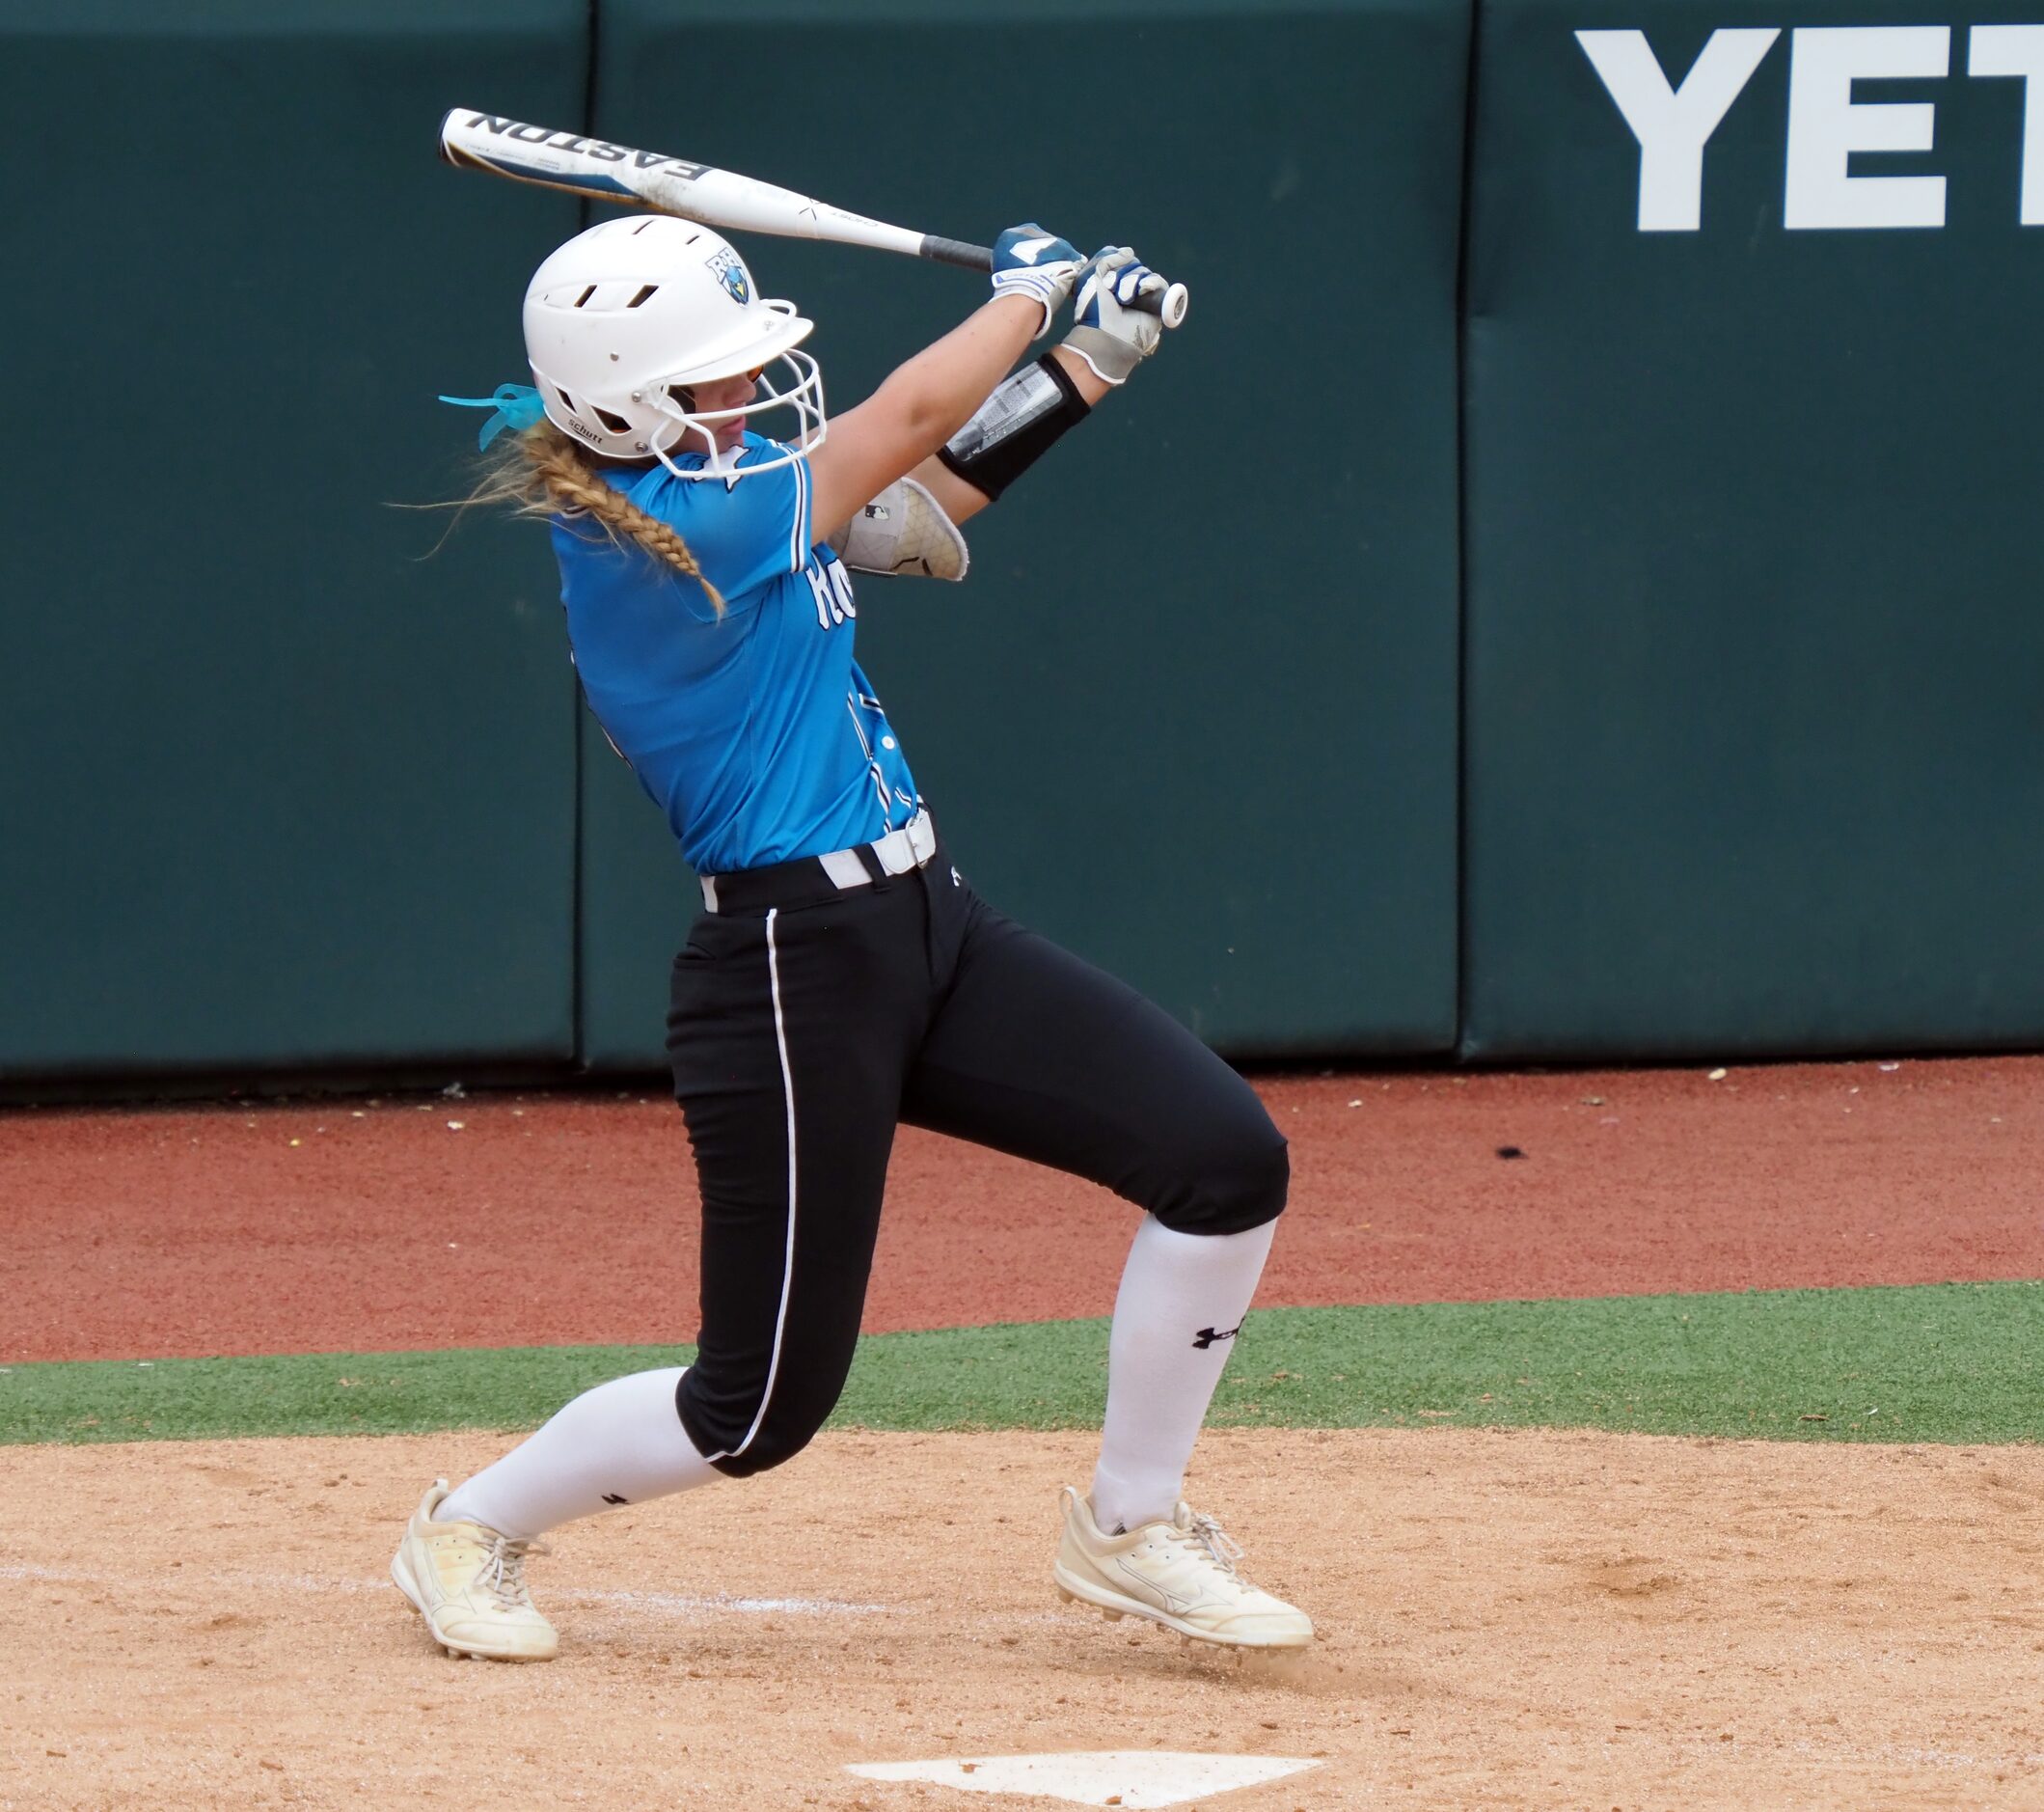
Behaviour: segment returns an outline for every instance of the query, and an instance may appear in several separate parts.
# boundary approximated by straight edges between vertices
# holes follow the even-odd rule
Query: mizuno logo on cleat
[[[1240,1332],[1240,1324],[1233,1329],[1217,1332],[1211,1327],[1200,1330],[1192,1344],[1196,1349],[1205,1350],[1217,1343],[1231,1339]]]
[[[629,1500],[621,1495],[605,1494],[602,1498],[603,1502],[609,1505],[615,1506],[627,1505]]]

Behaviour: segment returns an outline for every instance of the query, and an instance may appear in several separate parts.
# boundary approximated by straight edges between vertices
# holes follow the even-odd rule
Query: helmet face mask
[[[695,223],[658,215],[610,219],[567,241],[543,262],[530,283],[523,312],[528,356],[547,417],[554,425],[599,457],[629,462],[655,458],[681,479],[730,479],[791,463],[824,441],[827,426],[820,370],[813,356],[798,347],[813,327],[788,301],[758,297],[741,257],[719,234]],[[783,411],[780,455],[736,467],[739,450],[717,450],[717,428],[737,416],[752,418]],[[766,394],[738,408],[698,413],[681,395],[696,385],[751,372],[764,376]],[[696,453],[705,463],[683,468],[676,458]]]
[[[825,439],[827,428],[821,372],[814,356],[793,346],[765,365],[751,369],[753,396],[734,407],[713,410],[696,409],[688,394],[693,387],[669,377],[647,388],[644,404],[672,426],[670,432],[656,430],[650,452],[671,472],[684,479],[729,478],[775,468],[803,456]],[[768,433],[767,437],[784,443],[789,450],[778,457],[734,468],[737,451],[722,452],[716,446],[718,430],[726,423],[742,417],[749,423],[776,410],[787,411],[792,433]],[[675,454],[703,453],[707,463],[701,468],[682,469],[674,464]],[[714,382],[713,374],[697,372],[695,384]]]

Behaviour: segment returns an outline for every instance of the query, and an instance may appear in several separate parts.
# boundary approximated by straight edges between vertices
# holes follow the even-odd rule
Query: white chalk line
[[[75,1584],[159,1596],[167,1586],[313,1593],[387,1593],[395,1589],[388,1579],[182,1569],[139,1579],[83,1570],[21,1564],[0,1564],[0,1580]],[[559,1602],[681,1616],[720,1615],[861,1616],[899,1614],[906,1606],[795,1597],[754,1597],[724,1594],[695,1595],[643,1591],[563,1587],[547,1591],[547,1596]]]

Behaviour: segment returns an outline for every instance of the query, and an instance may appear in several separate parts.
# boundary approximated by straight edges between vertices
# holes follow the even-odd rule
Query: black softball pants
[[[1282,1211],[1289,1178],[1287,1145],[1248,1084],[1188,1031],[1134,991],[996,913],[973,893],[941,846],[927,865],[807,904],[701,916],[674,964],[668,1047],[699,1173],[703,1214],[699,1354],[680,1384],[677,1408],[692,1441],[724,1472],[744,1477],[793,1457],[821,1426],[844,1386],[858,1331],[895,1127],[905,1121],[1054,1167],[1106,1186],[1182,1232],[1222,1234],[1258,1226]]]

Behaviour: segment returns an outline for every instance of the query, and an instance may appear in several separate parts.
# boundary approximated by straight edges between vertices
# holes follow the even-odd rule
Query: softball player
[[[1308,1617],[1246,1581],[1220,1525],[1180,1500],[1184,1469],[1286,1202],[1287,1145],[1245,1083],[1180,1025],[1132,991],[1006,919],[975,894],[933,823],[893,727],[853,654],[857,609],[846,566],[962,576],[967,556],[957,526],[984,508],[1157,347],[1158,317],[1131,305],[1163,284],[1122,247],[1089,259],[1032,225],[1000,235],[989,303],[899,369],[862,404],[828,421],[806,321],[787,302],[758,298],[740,256],[714,232],[665,216],[606,221],[559,248],[532,278],[523,318],[535,391],[504,387],[482,438],[514,429],[488,494],[551,518],[574,658],[590,705],[672,828],[702,887],[702,911],[673,967],[668,1046],[702,1194],[701,1329],[695,1363],[619,1378],[583,1394],[503,1459],[450,1492],[437,1481],[409,1519],[393,1576],[450,1654],[543,1661],[558,1647],[523,1579],[531,1542],[567,1520],[763,1470],[799,1453],[834,1405],[853,1357],[895,1126],[923,1126],[1056,1167],[1108,1187],[1145,1209],[1115,1300],[1104,1441],[1089,1494],[1066,1486],[1053,1579],[1063,1597],[1232,1647],[1295,1648],[1312,1639]],[[1076,322],[1061,346],[1009,373],[1077,288]]]

